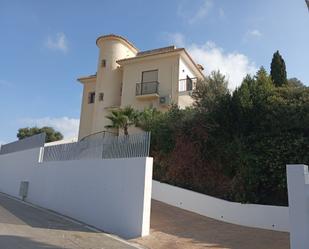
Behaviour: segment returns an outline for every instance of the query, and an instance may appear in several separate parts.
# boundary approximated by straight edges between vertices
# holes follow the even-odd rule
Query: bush
[[[200,82],[195,93],[196,105],[192,108],[180,110],[174,105],[168,112],[151,115],[151,122],[144,122],[140,126],[152,132],[151,154],[154,158],[154,179],[228,200],[252,203],[279,205],[287,205],[286,164],[295,163],[309,163],[309,89],[305,87],[295,87],[288,85],[281,87],[275,87],[265,69],[261,68],[255,77],[247,76],[240,87],[231,95],[227,89],[224,77],[213,74],[207,78],[205,82]],[[209,88],[208,84],[217,84],[218,86],[213,85]],[[216,76],[216,80],[211,78]]]

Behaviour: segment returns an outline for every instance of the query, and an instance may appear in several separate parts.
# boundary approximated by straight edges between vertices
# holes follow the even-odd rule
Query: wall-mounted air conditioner
[[[170,105],[171,103],[171,97],[169,96],[161,96],[160,99],[160,105]]]

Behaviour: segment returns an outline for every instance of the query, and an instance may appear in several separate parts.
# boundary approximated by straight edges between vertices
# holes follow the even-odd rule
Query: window
[[[106,60],[104,59],[102,60],[101,61],[101,67],[106,67]]]
[[[88,104],[91,104],[95,102],[95,92],[90,92],[88,95]]]
[[[158,80],[158,70],[152,70],[150,71],[146,71],[142,72],[142,83],[153,82],[157,82]]]
[[[193,87],[193,83],[191,78],[187,75],[186,82],[186,91],[192,91]]]
[[[104,97],[104,93],[100,93],[99,96],[99,101],[103,101]]]

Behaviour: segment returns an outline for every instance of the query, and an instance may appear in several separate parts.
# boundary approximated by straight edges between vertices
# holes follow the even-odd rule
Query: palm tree
[[[162,113],[156,109],[154,108],[147,108],[140,112],[139,117],[137,121],[136,126],[144,130],[145,131],[150,131],[153,126],[160,117],[162,117]]]
[[[106,125],[105,128],[110,128],[123,129],[125,135],[129,135],[128,132],[128,128],[136,124],[138,119],[138,112],[133,109],[132,107],[128,106],[129,107],[121,108],[119,109],[111,112],[111,115],[108,115],[105,117],[111,121],[111,125]]]

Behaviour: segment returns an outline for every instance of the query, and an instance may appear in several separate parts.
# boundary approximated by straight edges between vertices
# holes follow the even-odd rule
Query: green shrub
[[[282,87],[275,87],[265,69],[261,68],[254,77],[247,76],[240,87],[231,95],[228,90],[225,78],[218,72],[212,74],[203,82],[199,82],[197,89],[193,95],[196,101],[194,108],[179,110],[175,105],[166,113],[153,112],[156,114],[150,116],[150,122],[143,121],[140,126],[152,132],[151,154],[154,158],[154,179],[171,184],[232,201],[277,205],[287,205],[286,164],[302,163],[309,164],[309,88],[296,86],[286,85]]]

